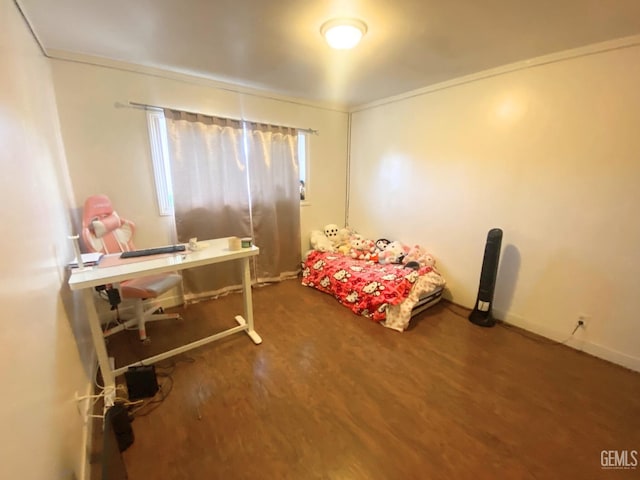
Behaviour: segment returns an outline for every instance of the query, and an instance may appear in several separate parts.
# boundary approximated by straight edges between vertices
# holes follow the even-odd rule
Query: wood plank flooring
[[[266,479],[386,480],[393,479],[543,479],[640,478],[640,470],[602,470],[600,463],[602,450],[640,449],[640,374],[510,327],[497,326],[486,330],[465,320],[468,311],[444,301],[413,319],[411,329],[401,334],[354,315],[330,296],[300,285],[298,279],[253,289],[256,329],[264,341],[257,347],[243,332],[161,363],[159,370],[172,376],[159,379],[171,393],[147,415],[134,419],[135,443],[123,454],[131,480]],[[184,322],[164,321],[148,325],[151,345],[141,345],[134,331],[123,332],[111,338],[108,347],[119,366],[235,324],[233,316],[242,312],[242,296],[233,294],[218,300],[194,305],[184,311]]]

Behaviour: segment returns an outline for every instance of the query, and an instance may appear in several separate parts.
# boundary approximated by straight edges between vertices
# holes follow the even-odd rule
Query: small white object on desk
[[[208,247],[208,243],[204,242],[199,242],[197,241],[197,237],[194,237],[189,240],[188,247],[189,251],[197,251],[205,249]]]
[[[77,256],[69,265],[69,267],[74,268],[81,268],[90,266],[94,266],[98,264],[103,255],[101,252],[90,253],[80,254],[80,261]]]
[[[72,235],[67,237],[72,240],[74,249],[75,257],[73,261],[68,264],[69,268],[77,268],[82,269],[86,267],[92,267],[98,264],[99,260],[102,258],[103,254],[99,252],[82,254],[80,250],[79,243],[79,235]]]

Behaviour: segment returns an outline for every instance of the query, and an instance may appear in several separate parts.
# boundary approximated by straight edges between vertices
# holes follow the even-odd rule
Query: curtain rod
[[[172,108],[155,105],[129,101],[126,105],[116,101],[115,106],[118,107],[135,108],[147,110],[155,110],[155,111],[168,109],[173,110]],[[294,128],[295,130],[315,135],[319,135],[319,131],[314,129],[308,128],[303,128],[283,126],[289,128]],[[216,116],[214,115],[202,113],[186,111],[178,109],[174,109],[190,114],[195,115]],[[230,118],[228,119],[241,122],[248,121],[244,119],[238,119]],[[274,126],[279,127],[279,125],[269,125]],[[265,123],[263,122],[253,122],[256,123]]]

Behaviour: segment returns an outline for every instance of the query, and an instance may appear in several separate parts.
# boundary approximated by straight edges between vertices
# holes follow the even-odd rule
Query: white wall
[[[93,354],[79,299],[67,288],[65,264],[73,257],[69,240],[71,195],[67,168],[61,142],[52,80],[48,61],[41,53],[12,1],[2,0],[0,5],[0,97],[0,216],[3,224],[0,246],[2,257],[0,276],[0,384],[2,388],[0,413],[0,479],[80,479],[84,477],[86,432],[76,406],[75,393],[86,394],[91,387],[90,376]]]
[[[571,345],[640,371],[640,323],[636,320],[640,307],[640,223],[637,219],[640,199],[640,47],[632,46],[531,67],[381,103],[353,114],[349,224],[372,237],[384,237],[427,246],[437,257],[438,265],[448,281],[450,299],[469,308],[475,303],[486,234],[493,226],[505,230],[494,307],[496,316],[560,341],[569,337],[580,313],[590,315],[586,331],[577,331]]]
[[[172,224],[170,217],[159,217],[156,204],[145,112],[141,110],[115,107],[115,102],[126,103],[131,101],[217,115],[319,130],[319,135],[310,137],[311,158],[309,190],[309,205],[302,207],[301,212],[303,253],[308,246],[308,231],[333,222],[344,223],[347,149],[347,114],[283,99],[273,99],[259,93],[240,93],[200,79],[127,65],[115,65],[120,68],[139,69],[138,72],[55,59],[52,63],[65,146],[78,209],[87,196],[101,192],[109,195],[120,213],[137,223],[136,244],[139,248],[160,245],[171,241]]]

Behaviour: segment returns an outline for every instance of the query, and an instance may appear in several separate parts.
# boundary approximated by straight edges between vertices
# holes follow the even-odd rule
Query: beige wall
[[[503,247],[494,304],[496,316],[560,341],[570,336],[580,313],[589,315],[587,330],[577,332],[569,344],[640,371],[640,323],[636,320],[640,306],[640,224],[637,211],[640,204],[640,47],[635,46],[562,60],[518,70],[377,105],[353,114],[349,219],[352,226],[373,237],[384,237],[427,246],[437,257],[439,267],[448,281],[450,299],[471,308],[475,303],[486,233],[495,226],[504,229]]]
[[[2,0],[0,4],[0,95],[0,217],[3,223],[0,247],[3,253],[0,274],[0,383],[2,390],[0,415],[0,478],[32,480],[51,479],[80,479],[84,477],[86,431],[74,400],[76,392],[83,395],[89,392],[93,353],[79,299],[67,288],[65,264],[74,256],[67,236],[71,233],[69,209],[72,200],[66,163],[62,147],[49,62],[41,53],[12,1]]]
[[[135,221],[138,228],[136,245],[141,248],[160,245],[171,241],[171,218],[159,216],[156,204],[145,111],[114,107],[115,102],[125,103],[132,101],[218,115],[319,130],[319,135],[310,137],[311,158],[310,201],[301,210],[303,252],[308,246],[308,231],[331,222],[344,223],[347,146],[347,114],[283,99],[273,99],[259,93],[239,93],[199,79],[154,71],[136,72],[63,60],[53,60],[52,64],[64,141],[75,195],[80,205],[88,195],[102,191],[110,196],[119,212]]]

